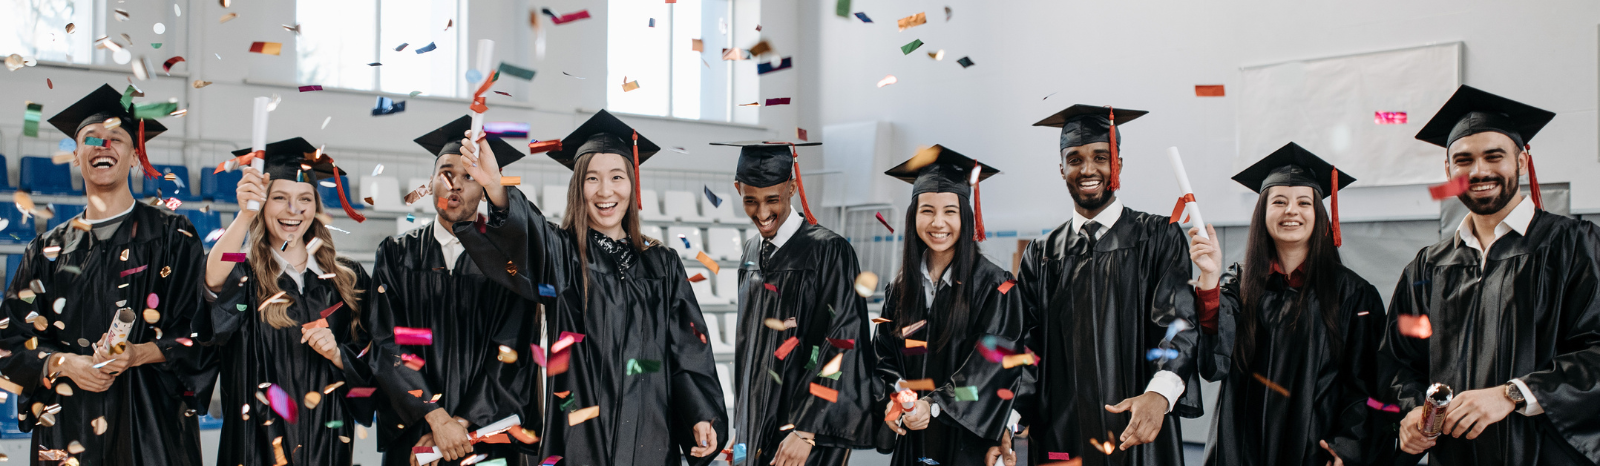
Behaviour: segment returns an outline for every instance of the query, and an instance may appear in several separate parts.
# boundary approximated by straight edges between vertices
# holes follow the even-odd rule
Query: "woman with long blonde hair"
[[[247,166],[237,189],[238,205],[259,202],[260,210],[241,209],[208,256],[205,281],[216,302],[196,323],[197,340],[215,350],[214,361],[220,365],[223,424],[217,465],[298,465],[351,464],[354,422],[371,423],[371,407],[346,395],[351,388],[371,385],[371,367],[362,359],[372,337],[361,323],[361,311],[369,278],[359,263],[336,254],[316,186],[317,179],[343,174],[326,156],[300,137],[269,144],[265,151],[265,174]],[[242,245],[248,252],[248,260],[238,256]]]
[[[487,140],[463,141],[462,154],[471,176],[483,185],[492,204],[485,224],[457,223],[453,230],[470,256],[492,280],[544,305],[549,338],[541,456],[560,455],[566,464],[591,466],[709,464],[726,441],[727,417],[710,347],[704,336],[705,323],[680,257],[669,246],[640,234],[637,168],[660,148],[603,110],[567,137],[549,156],[575,172],[570,180],[564,221],[554,224],[517,189],[504,187],[496,160]]]

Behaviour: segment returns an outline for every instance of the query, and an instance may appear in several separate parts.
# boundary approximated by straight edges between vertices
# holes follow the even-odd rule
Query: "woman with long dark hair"
[[[541,432],[541,455],[560,455],[565,463],[597,466],[709,464],[726,441],[727,417],[711,349],[703,335],[706,326],[681,260],[669,247],[640,233],[637,168],[660,148],[603,109],[564,139],[548,156],[574,171],[569,184],[565,214],[559,225],[551,222],[518,189],[503,186],[495,156],[485,139],[474,144],[464,139],[461,153],[471,176],[483,184],[492,206],[486,224],[458,223],[453,230],[467,252],[489,278],[544,306],[549,339],[546,367],[545,432]]]
[[[269,144],[265,149],[265,174],[247,166],[236,192],[240,206],[257,201],[261,210],[241,209],[208,256],[205,283],[216,297],[211,310],[196,320],[197,341],[213,349],[219,369],[224,422],[216,465],[297,465],[350,464],[354,423],[370,424],[373,415],[369,404],[345,397],[351,388],[370,385],[371,369],[361,356],[373,338],[360,323],[369,278],[359,263],[336,254],[316,185],[318,179],[343,174],[324,154],[300,137]],[[243,245],[249,259],[232,257]]]
[[[1383,305],[1375,287],[1342,265],[1338,250],[1337,189],[1356,181],[1292,142],[1232,178],[1260,194],[1251,222],[1243,268],[1236,264],[1224,275],[1221,270],[1222,253],[1214,230],[1207,225],[1208,238],[1199,237],[1199,226],[1190,229],[1191,258],[1200,271],[1197,302],[1200,328],[1200,372],[1208,381],[1221,381],[1206,465],[1369,464],[1391,455],[1394,436],[1380,429],[1384,413],[1367,405],[1377,389],[1376,354],[1384,326]],[[1332,193],[1335,213],[1331,216],[1320,200]]]
[[[976,183],[999,171],[936,144],[885,174],[913,184],[912,201],[903,224],[906,238],[900,274],[887,288],[883,319],[876,332],[877,373],[885,387],[885,426],[876,445],[880,451],[893,452],[892,464],[992,465],[1001,457],[1007,465],[1016,463],[1007,426],[1013,397],[1026,386],[1025,369],[1003,362],[1004,356],[1021,353],[1022,303],[1018,293],[1008,293],[1014,282],[1011,274],[983,257],[976,243],[984,236],[976,195]]]

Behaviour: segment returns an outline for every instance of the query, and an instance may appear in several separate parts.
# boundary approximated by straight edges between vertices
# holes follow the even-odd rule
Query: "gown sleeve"
[[[519,357],[514,363],[493,362],[480,366],[469,385],[471,391],[463,396],[452,415],[466,419],[477,427],[486,426],[514,413],[520,418],[520,426],[543,433],[538,397],[529,395],[539,393],[540,373],[528,351],[539,336],[536,304],[529,301],[523,311],[505,313],[505,319],[496,323],[489,341],[482,347],[460,349],[486,359],[497,358],[500,345],[517,351]]]
[[[345,397],[344,407],[351,418],[360,424],[370,426],[374,418],[376,400],[370,397],[364,398],[349,398],[345,396],[351,388],[372,386],[375,378],[370,354],[363,355],[373,343],[372,332],[362,321],[361,316],[371,312],[373,296],[377,295],[374,282],[361,264],[347,258],[339,257],[339,264],[352,270],[356,275],[356,289],[359,290],[356,306],[347,305],[336,312],[353,312],[358,309],[358,314],[347,329],[335,328],[331,329],[341,341],[338,348],[342,358],[344,385],[337,389],[335,396]]]
[[[12,383],[21,387],[20,395],[29,396],[32,391],[41,387],[44,370],[50,355],[61,351],[60,343],[36,330],[33,324],[25,321],[30,314],[40,312],[39,300],[26,301],[19,297],[19,291],[28,290],[33,280],[40,280],[48,291],[54,284],[48,271],[48,264],[42,254],[41,240],[35,239],[30,245],[6,292],[4,302],[0,303],[9,324],[0,328],[0,348],[7,350],[0,353],[0,373]],[[31,340],[35,341],[35,349],[28,349],[26,343]],[[27,403],[18,403],[20,408]]]
[[[951,381],[928,395],[931,401],[940,404],[944,415],[978,437],[997,442],[1001,439],[1012,409],[1012,400],[1002,399],[998,394],[999,389],[1008,389],[1015,393],[1027,380],[1023,366],[1006,369],[1001,363],[990,361],[973,347],[968,349],[965,360],[950,377]],[[981,332],[980,339],[994,337],[994,346],[1015,348],[1016,343],[1022,339],[1021,296],[1012,289],[1003,294],[998,288],[1011,278],[1011,273],[995,270],[996,274],[986,277],[974,277],[970,300],[976,319],[970,321],[976,326],[968,328],[967,333]],[[972,386],[977,392],[977,399],[972,401],[960,401],[955,390]]]
[[[1189,323],[1190,328],[1177,333],[1172,339],[1170,348],[1177,350],[1180,356],[1156,363],[1155,371],[1171,371],[1184,381],[1185,389],[1171,410],[1173,414],[1187,418],[1199,417],[1203,412],[1203,402],[1200,392],[1201,387],[1197,362],[1198,324],[1196,318],[1193,287],[1189,285],[1192,270],[1187,239],[1180,226],[1173,224],[1162,224],[1152,236],[1153,274],[1149,279],[1152,287],[1150,324],[1158,327],[1159,336],[1153,337],[1149,347],[1155,347],[1161,337],[1165,336],[1166,328],[1181,319]]]
[[[398,289],[396,285],[401,283],[395,276],[395,268],[403,266],[397,258],[401,253],[399,244],[392,238],[387,238],[379,245],[370,286],[366,289],[367,300],[364,304],[361,321],[370,339],[370,347],[354,348],[355,353],[345,352],[346,368],[362,367],[368,378],[355,386],[376,387],[403,425],[414,425],[422,422],[426,414],[437,407],[421,397],[411,396],[407,391],[424,390],[425,394],[437,393],[436,387],[430,387],[421,373],[402,364],[402,356],[407,353],[394,340],[395,315],[407,307],[406,293],[423,291]],[[375,392],[374,398],[381,395]]]
[[[489,216],[482,225],[463,222],[454,225],[453,230],[466,252],[488,278],[527,299],[547,304],[554,304],[554,295],[541,296],[540,287],[544,285],[553,286],[557,295],[570,286],[570,279],[582,279],[581,270],[564,273],[556,272],[549,261],[558,261],[575,256],[570,250],[562,230],[556,225],[549,222],[538,208],[517,187],[507,187],[508,207],[502,208],[489,204]]]
[[[1382,312],[1383,304],[1377,290],[1370,284],[1361,281],[1347,284],[1351,289],[1346,290],[1341,302],[1341,315],[1348,319],[1341,337],[1340,373],[1341,395],[1335,402],[1338,410],[1337,423],[1325,440],[1338,455],[1348,463],[1359,463],[1378,447],[1380,412],[1367,407],[1368,398],[1378,398],[1377,355],[1379,342],[1383,334],[1383,320],[1372,313]]]
[[[666,369],[669,377],[674,430],[673,439],[690,465],[703,465],[711,463],[717,456],[696,457],[688,456],[688,451],[696,446],[693,434],[693,425],[703,421],[710,421],[719,442],[727,442],[727,420],[725,400],[717,374],[711,346],[700,339],[698,329],[706,329],[706,324],[681,261],[674,257],[666,263],[666,281],[671,288],[669,301],[663,304],[668,305],[667,353]]]
[[[842,239],[819,245],[828,250],[821,255],[824,265],[818,269],[823,277],[819,291],[818,308],[810,311],[811,316],[830,316],[823,338],[856,341],[855,349],[845,350],[828,343],[822,338],[806,339],[816,342],[818,365],[830,360],[836,355],[844,354],[838,378],[819,376],[813,371],[806,380],[785,383],[813,383],[838,392],[834,402],[815,396],[802,394],[802,399],[791,403],[787,418],[793,421],[796,430],[813,433],[819,446],[856,448],[871,445],[869,405],[876,399],[873,366],[875,358],[871,340],[865,300],[854,289],[854,280],[859,274],[859,266],[852,248]]]
[[[1424,268],[1426,249],[1405,268],[1396,286],[1391,298],[1379,350],[1380,380],[1384,381],[1382,394],[1394,401],[1403,414],[1422,405],[1428,384],[1429,365],[1427,340],[1412,338],[1401,334],[1398,321],[1399,315],[1426,315],[1428,310],[1427,297],[1432,295],[1432,285]]]
[[[1220,382],[1226,379],[1233,365],[1233,352],[1236,342],[1238,326],[1236,320],[1239,316],[1242,303],[1239,296],[1239,264],[1234,264],[1223,275],[1219,283],[1217,297],[1216,332],[1201,331],[1198,336],[1198,345],[1196,350],[1197,370],[1206,381]],[[1203,305],[1198,298],[1195,305]]]
[[[1566,260],[1566,264],[1553,269],[1562,271],[1549,278],[1563,280],[1562,284],[1539,284],[1541,288],[1553,290],[1559,297],[1552,298],[1557,304],[1561,330],[1554,332],[1559,339],[1554,346],[1558,352],[1542,369],[1520,377],[1531,392],[1546,416],[1565,440],[1592,461],[1600,462],[1600,402],[1600,349],[1600,233],[1594,223],[1580,222],[1570,247],[1557,249],[1550,261]]]

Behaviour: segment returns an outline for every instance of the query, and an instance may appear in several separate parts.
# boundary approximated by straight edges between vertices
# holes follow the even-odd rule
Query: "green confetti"
[[[64,272],[75,274],[81,274],[81,268],[77,266],[67,265],[63,265],[60,269]]]
[[[178,104],[174,102],[158,102],[160,103],[143,104],[135,106],[134,113],[134,117],[138,119],[154,119],[167,116],[178,109]]]
[[[120,106],[123,108],[128,108],[132,105],[132,100],[136,95],[143,95],[137,89],[136,87],[130,84],[124,91],[120,100]]]
[[[907,55],[921,47],[924,43],[918,39],[914,39],[913,41],[901,47],[902,52]]]
[[[957,401],[978,401],[978,388],[975,386],[963,386],[961,387],[956,387],[954,393]]]
[[[480,466],[506,466],[507,464],[505,458],[499,458],[495,459],[476,463]]]
[[[413,91],[409,93],[409,97],[415,97],[421,94],[423,92],[419,91]]]
[[[155,49],[160,49],[162,45],[162,43],[151,43],[151,46]]]
[[[830,305],[832,304],[827,304],[827,308],[830,314],[830,317],[837,317],[837,315],[836,310]]]
[[[626,370],[626,375],[630,375],[659,372],[661,368],[661,361],[651,360],[630,359],[627,363]]]
[[[531,81],[536,76],[536,71],[531,69],[523,68],[508,63],[502,62],[498,68],[498,72],[527,81]]]
[[[767,371],[769,375],[777,384],[782,385],[783,381],[780,375],[774,371],[769,368]]]
[[[335,419],[337,420],[332,420],[325,423],[325,427],[331,429],[336,429],[344,427],[344,421]]]
[[[840,17],[849,17],[851,8],[851,0],[837,0],[836,5],[836,15]]]
[[[247,310],[248,306],[247,304],[239,303],[241,304],[236,304],[236,307],[238,311],[242,312]]]
[[[805,367],[808,370],[816,368],[818,364],[818,360],[820,349],[818,346],[812,346],[810,359],[808,363]]]
[[[835,372],[831,374],[819,374],[820,377],[836,381],[839,380],[841,375],[843,371],[841,370]]]
[[[565,411],[571,411],[570,408],[575,404],[576,398],[569,395],[567,399],[560,404],[560,410]]]
[[[23,135],[27,137],[38,137],[38,129],[41,118],[42,110],[42,104],[34,103],[30,101],[25,103],[25,110]]]

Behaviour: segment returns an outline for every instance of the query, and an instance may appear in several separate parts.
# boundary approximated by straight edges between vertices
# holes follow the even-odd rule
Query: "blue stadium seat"
[[[72,184],[71,167],[66,164],[57,165],[48,157],[25,156],[21,160],[21,175],[19,179],[18,188],[35,194],[50,195],[83,195],[82,191],[73,189]]]
[[[84,212],[87,207],[83,205],[65,204],[53,204],[55,213],[55,216],[47,221],[47,231],[56,227],[62,223],[66,222]]]
[[[214,211],[205,212],[195,209],[180,209],[177,212],[189,218],[199,236],[204,239],[211,231],[221,227],[220,214]],[[215,242],[203,242],[204,246],[209,248]]]
[[[164,175],[169,173],[174,174],[181,183],[167,180],[163,177],[155,178],[150,178],[139,175],[143,180],[142,195],[148,197],[160,195],[163,199],[171,197],[175,197],[186,202],[197,201],[201,198],[190,183],[188,167],[180,165],[152,165],[156,170]],[[135,170],[135,172],[142,172],[142,170]]]
[[[236,201],[236,188],[242,177],[242,172],[238,170],[213,173],[214,169],[204,169],[202,172],[200,194],[202,199],[222,203],[232,203]]]
[[[0,219],[6,220],[6,226],[0,230],[0,244],[25,244],[31,241],[36,235],[33,217],[29,216],[25,218],[23,214],[13,206],[0,206]]]
[[[17,271],[21,264],[24,256],[21,254],[10,254],[6,256],[6,274],[4,278],[7,284],[8,283],[15,278]]]
[[[6,157],[2,154],[0,154],[0,193],[7,193],[14,192],[15,188],[11,184],[9,180],[8,166]]]
[[[338,191],[337,186],[330,187],[322,184],[324,181],[332,183],[332,177],[318,181],[317,185],[325,210],[333,210],[342,211],[342,206],[338,197]],[[347,199],[355,210],[359,210],[363,208],[363,202],[356,196],[355,187],[350,182],[348,176],[341,176],[342,181],[346,191]]]

